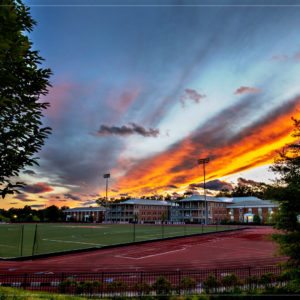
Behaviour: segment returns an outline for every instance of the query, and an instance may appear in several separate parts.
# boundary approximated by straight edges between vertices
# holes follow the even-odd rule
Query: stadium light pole
[[[106,215],[108,214],[107,210],[108,206],[108,200],[107,196],[108,188],[108,179],[110,178],[110,174],[108,173],[106,174],[104,174],[103,177],[104,178],[106,179],[106,192],[105,205],[105,209]]]
[[[208,158],[201,158],[203,159],[198,159],[198,163],[199,165],[202,164],[203,166],[204,182],[204,192],[205,208],[205,225],[208,225],[207,210],[207,205],[206,194],[205,177],[205,164],[209,162],[210,159]]]

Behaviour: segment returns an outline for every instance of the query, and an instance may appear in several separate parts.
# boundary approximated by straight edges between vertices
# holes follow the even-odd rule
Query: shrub
[[[169,295],[171,292],[172,287],[170,281],[165,278],[164,276],[159,276],[156,281],[153,283],[152,287],[156,292],[157,295]]]
[[[250,288],[254,288],[253,287],[258,285],[259,281],[260,280],[258,276],[254,275],[249,277],[248,276],[245,280],[245,283],[249,285]]]
[[[258,215],[254,215],[253,220],[253,224],[254,224],[256,225],[261,224],[261,220],[259,216]]]
[[[226,287],[234,287],[241,284],[241,283],[238,278],[237,275],[233,274],[228,275],[224,276],[221,280],[221,284]]]
[[[212,291],[216,291],[216,287],[217,289],[220,285],[220,282],[218,281],[214,275],[209,275],[207,279],[202,282],[205,289],[206,293],[208,293]]]
[[[91,294],[98,293],[101,291],[102,287],[102,283],[99,281],[85,281],[85,282],[78,284],[76,288],[76,293],[79,294],[83,294],[81,293],[87,294]]]
[[[196,280],[192,278],[183,277],[180,281],[177,287],[176,288],[179,293],[181,290],[191,292],[191,290],[195,288],[196,286]]]
[[[58,291],[61,293],[74,294],[75,290],[77,286],[77,282],[73,279],[68,278],[68,279],[65,280],[59,283],[58,287]]]
[[[146,295],[150,294],[152,288],[151,287],[147,282],[142,282],[140,283],[136,283],[133,287],[135,291],[137,291],[140,296],[142,295]]]
[[[112,281],[114,282],[110,282],[107,286],[107,290],[110,292],[123,292],[127,290],[128,288],[128,287],[124,282],[118,281]]]
[[[259,283],[264,285],[266,289],[269,287],[270,287],[271,283],[275,282],[277,278],[278,277],[274,274],[270,272],[265,274],[264,274],[260,277],[259,282]]]

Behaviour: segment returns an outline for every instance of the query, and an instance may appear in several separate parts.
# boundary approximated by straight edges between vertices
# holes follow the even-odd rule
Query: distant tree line
[[[60,208],[54,205],[48,207],[44,209],[36,210],[27,205],[22,208],[11,208],[7,210],[0,209],[0,222],[11,222],[15,223],[32,222],[58,222],[65,221],[65,216],[64,218],[63,210],[68,209],[68,207],[64,206]]]

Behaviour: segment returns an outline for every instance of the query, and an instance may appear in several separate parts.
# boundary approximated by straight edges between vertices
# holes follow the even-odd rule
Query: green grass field
[[[109,245],[129,243],[136,241],[154,240],[155,239],[194,234],[198,234],[229,229],[227,226],[212,226],[212,227],[184,225],[136,225],[134,234],[134,226],[131,224],[118,225],[90,224],[75,224],[67,223],[45,224],[37,224],[36,235],[35,232],[36,224],[11,224],[13,225],[3,224],[0,225],[0,257],[13,257],[26,256],[34,254],[40,254],[94,247],[100,247]]]

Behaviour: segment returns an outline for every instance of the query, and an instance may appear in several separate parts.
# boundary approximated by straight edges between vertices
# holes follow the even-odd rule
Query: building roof
[[[203,195],[194,195],[192,196],[181,200],[178,202],[182,202],[199,201],[205,201],[205,196]],[[206,196],[206,200],[212,202],[224,202],[218,198],[210,196]]]
[[[173,206],[173,203],[165,201],[156,200],[144,199],[130,199],[128,200],[123,202],[117,203],[115,204],[124,205],[128,204],[137,205],[150,205],[167,206]]]
[[[224,202],[231,203],[237,203],[251,201],[265,201],[261,199],[253,196],[248,196],[246,197],[230,197],[232,198],[227,197],[223,197],[217,198]]]
[[[100,207],[82,207],[72,208],[64,210],[62,211],[64,212],[78,212],[93,211],[105,211],[105,209],[106,208],[98,206]]]
[[[252,207],[276,207],[280,206],[276,203],[269,200],[262,200],[258,198],[257,199],[257,200],[242,201],[238,202],[233,202],[227,205],[227,208],[235,208]]]

